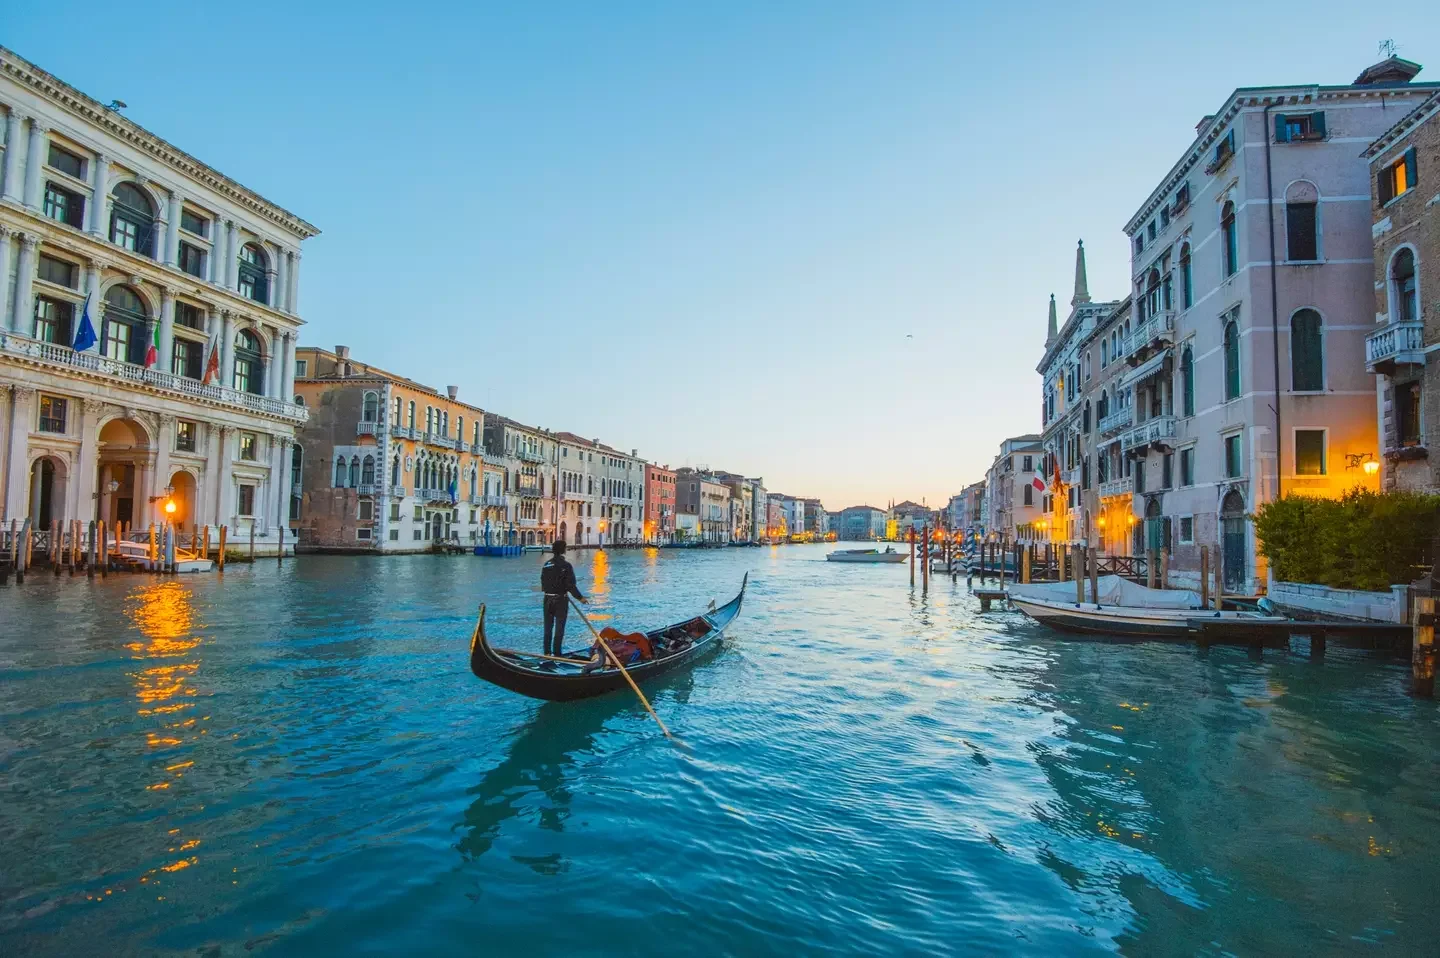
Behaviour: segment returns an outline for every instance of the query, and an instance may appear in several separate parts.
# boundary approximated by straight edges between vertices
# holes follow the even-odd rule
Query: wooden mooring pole
[[[1027,584],[1031,583],[1032,567],[1032,549],[1028,547],[1022,552],[1020,574],[1021,572],[1021,582]]]
[[[930,556],[930,531],[927,523],[923,528],[923,537],[924,539],[922,551],[921,565],[922,591],[928,592]]]
[[[1088,565],[1091,597],[1091,601],[1099,606],[1098,589],[1098,553],[1096,547],[1090,547],[1088,550]]]
[[[1223,608],[1222,598],[1223,594],[1223,576],[1222,572],[1223,554],[1220,546],[1215,546],[1214,561],[1211,566],[1212,580],[1212,596],[1213,608],[1218,611]]]
[[[1201,545],[1199,558],[1200,564],[1200,579],[1202,608],[1208,608],[1210,592],[1209,575],[1209,545]]]
[[[209,560],[209,527],[206,523],[201,532],[201,537],[197,542],[197,549],[199,553],[199,558],[205,560]]]
[[[88,544],[86,556],[86,564],[87,578],[93,579],[95,572],[97,562],[96,543],[96,524],[95,520],[91,520],[88,525],[87,529],[88,537]]]
[[[249,560],[253,563],[255,555],[255,523],[252,519],[249,529]]]
[[[1086,600],[1084,595],[1086,574],[1085,566],[1086,562],[1084,547],[1076,543],[1072,548],[1072,555],[1075,574],[1076,596],[1077,603],[1082,603]]]
[[[285,528],[283,524],[278,527],[278,535],[277,564],[283,562],[285,532]]]
[[[1155,550],[1151,549],[1146,549],[1146,568],[1147,587],[1152,589],[1156,588],[1157,582],[1157,559]]]
[[[33,533],[32,522],[31,518],[26,518],[22,524],[21,564],[17,572],[17,583],[23,582],[23,576],[29,569],[33,556]]]
[[[98,560],[102,579],[108,575],[109,560],[108,535],[106,528],[106,524],[102,519],[98,526]]]
[[[1434,681],[1436,650],[1435,644],[1436,600],[1435,596],[1417,596],[1414,601],[1413,618],[1412,675],[1412,693],[1418,697],[1432,698],[1434,694]]]
[[[908,531],[907,536],[910,548],[910,586],[913,588],[915,584],[915,570],[916,552],[914,531],[913,527]]]
[[[1168,580],[1170,554],[1168,547],[1160,549],[1160,589],[1169,589],[1169,578]]]
[[[223,524],[219,527],[218,552],[218,571],[223,572],[225,563],[228,527]]]

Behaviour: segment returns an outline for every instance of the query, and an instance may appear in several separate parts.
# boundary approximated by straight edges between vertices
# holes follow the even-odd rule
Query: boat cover
[[[1158,609],[1202,609],[1201,597],[1194,591],[1151,589],[1115,575],[1098,576],[1097,586],[1100,605]],[[1076,597],[1076,588],[1073,580],[1056,583],[1011,585],[1008,590],[1012,596],[1020,598],[1028,597],[1052,602],[1073,603]],[[1092,600],[1088,581],[1085,587],[1085,602]]]

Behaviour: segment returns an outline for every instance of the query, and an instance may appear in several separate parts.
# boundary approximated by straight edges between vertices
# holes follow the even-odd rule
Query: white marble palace
[[[0,405],[0,516],[5,526],[28,517],[42,530],[54,520],[129,522],[136,530],[164,519],[167,501],[179,523],[230,527],[232,540],[255,532],[258,550],[274,553],[278,525],[288,522],[295,429],[307,411],[293,400],[300,245],[318,229],[0,46]],[[87,310],[96,341],[82,352],[73,348]]]

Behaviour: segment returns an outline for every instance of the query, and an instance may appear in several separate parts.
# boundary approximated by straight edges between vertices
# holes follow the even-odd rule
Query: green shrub
[[[1276,579],[1369,591],[1386,591],[1391,584],[1408,583],[1419,577],[1432,560],[1429,549],[1440,525],[1440,497],[1404,492],[1380,494],[1365,490],[1353,490],[1337,500],[1292,496],[1262,505],[1253,516],[1261,552],[1270,562]]]

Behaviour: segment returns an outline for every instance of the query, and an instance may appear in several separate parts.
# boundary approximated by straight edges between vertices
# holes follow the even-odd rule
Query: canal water
[[[751,588],[724,650],[650,690],[656,710],[686,744],[670,745],[628,694],[571,704],[539,704],[482,684],[468,673],[466,651],[477,601],[487,601],[493,642],[539,649],[538,554],[517,559],[320,557],[231,567],[220,577],[31,580],[0,595],[0,955],[634,954],[970,953],[1077,954],[1434,953],[1440,862],[1440,721],[1434,704],[1408,699],[1406,667],[1334,647],[1322,665],[1297,654],[1064,640],[1011,613],[980,614],[961,581],[912,592],[905,567],[827,564],[815,547],[579,554],[576,571],[600,621],[635,628],[680,619],[731,596],[748,570]]]

